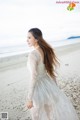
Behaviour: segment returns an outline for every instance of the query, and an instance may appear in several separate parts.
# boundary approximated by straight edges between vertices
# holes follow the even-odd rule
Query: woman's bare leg
[[[45,110],[48,118],[50,120],[54,119],[50,117],[52,117],[51,113],[52,111],[52,106],[50,105],[45,104],[44,107]]]

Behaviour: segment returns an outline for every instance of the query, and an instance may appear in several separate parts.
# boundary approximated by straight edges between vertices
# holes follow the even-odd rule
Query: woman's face
[[[34,46],[36,45],[37,41],[34,37],[31,32],[28,32],[27,41],[27,42],[29,46],[29,47]]]

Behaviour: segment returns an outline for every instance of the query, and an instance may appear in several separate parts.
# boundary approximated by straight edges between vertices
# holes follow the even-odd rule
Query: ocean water
[[[0,47],[0,58],[10,56],[17,55],[25,53],[29,51],[29,48],[25,45],[16,45],[12,46]]]
[[[21,45],[8,46],[4,47],[5,46],[1,47],[0,48],[0,58],[5,57],[16,55],[27,53],[29,51],[33,49],[32,47],[30,48],[25,44],[23,44]],[[48,43],[52,45],[54,48],[61,47],[72,44],[75,44],[79,42],[80,44],[80,38],[75,38],[77,39],[69,39],[57,41],[48,41]]]

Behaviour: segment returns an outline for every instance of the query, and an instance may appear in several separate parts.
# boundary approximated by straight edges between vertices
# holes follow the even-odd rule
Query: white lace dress
[[[27,66],[29,70],[30,74],[29,82],[30,82],[29,90],[28,95],[28,99],[33,101],[33,106],[30,110],[32,116],[32,120],[79,120],[78,118],[75,110],[67,96],[61,91],[54,81],[55,80],[53,80],[49,77],[47,73],[44,65],[42,61],[41,60],[40,54],[39,54],[37,50],[33,50],[29,55],[28,57]]]

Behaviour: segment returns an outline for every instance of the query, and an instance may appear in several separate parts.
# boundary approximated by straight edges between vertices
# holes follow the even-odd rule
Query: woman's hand
[[[33,102],[32,101],[28,101],[27,104],[27,106],[30,110],[33,106]]]

